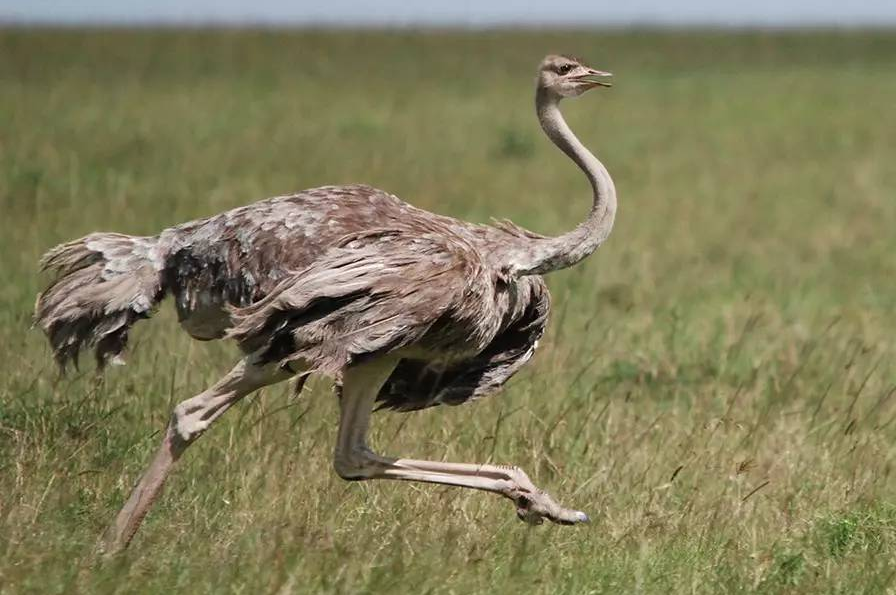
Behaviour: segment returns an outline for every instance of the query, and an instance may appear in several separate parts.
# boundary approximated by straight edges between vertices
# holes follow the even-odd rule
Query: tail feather
[[[34,323],[42,329],[48,337],[57,362],[63,370],[69,362],[77,365],[79,354],[86,347],[93,347],[98,366],[103,367],[111,361],[117,361],[126,346],[130,328],[139,319],[148,318],[165,293],[162,280],[163,258],[155,237],[137,237],[111,233],[96,233],[53,248],[41,260],[41,269],[55,272],[56,276],[47,289],[38,296],[35,307]]]

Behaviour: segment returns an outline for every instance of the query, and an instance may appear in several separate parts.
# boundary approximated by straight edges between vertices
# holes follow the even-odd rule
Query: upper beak
[[[603,79],[613,77],[612,73],[591,69],[589,69],[587,73],[576,78],[583,82],[589,83],[596,86],[611,87],[612,83]]]

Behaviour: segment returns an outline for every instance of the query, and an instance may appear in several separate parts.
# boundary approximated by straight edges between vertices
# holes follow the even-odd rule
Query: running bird
[[[93,348],[99,367],[120,359],[133,323],[148,316],[167,294],[173,296],[182,328],[197,340],[235,339],[246,356],[226,375],[206,391],[176,405],[159,450],[104,537],[104,549],[108,554],[126,548],[159,493],[173,464],[209,426],[240,399],[260,388],[297,375],[300,383],[312,373],[333,377],[339,395],[341,416],[334,458],[335,471],[345,480],[394,479],[445,484],[494,492],[511,499],[524,522],[573,524],[588,520],[584,513],[562,507],[517,467],[437,462],[385,457],[366,446],[370,414],[375,406],[402,411],[463,403],[496,391],[529,360],[545,328],[550,299],[541,275],[573,266],[596,250],[611,233],[616,209],[615,187],[606,169],[574,135],[559,112],[559,101],[608,84],[608,75],[567,56],[550,55],[541,62],[536,89],[537,116],[546,135],[584,172],[593,190],[593,205],[586,219],[573,230],[558,237],[545,237],[504,221],[490,226],[467,223],[416,208],[383,191],[364,185],[322,187],[267,200],[165,230],[155,237],[136,237],[114,233],[96,233],[52,249],[41,263],[57,275],[37,300],[35,320],[49,338],[56,359],[64,369],[86,347]]]

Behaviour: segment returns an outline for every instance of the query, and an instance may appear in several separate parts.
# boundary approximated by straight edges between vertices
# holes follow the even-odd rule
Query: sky
[[[543,0],[539,2],[517,0],[163,0],[0,0],[0,22],[13,23],[229,24],[368,26],[412,26],[416,25],[485,27],[507,25],[559,25],[598,26],[643,25],[794,26],[837,26],[896,25],[896,0]]]

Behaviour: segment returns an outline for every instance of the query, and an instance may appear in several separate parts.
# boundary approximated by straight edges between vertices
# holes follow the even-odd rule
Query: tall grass
[[[529,32],[486,33],[43,31],[0,31],[0,184],[2,279],[0,290],[0,593],[140,592],[239,593],[355,593],[884,592],[896,586],[896,448],[896,257],[896,119],[896,37],[895,33]],[[506,502],[484,494],[404,483],[342,483],[330,469],[337,411],[327,383],[320,381],[296,401],[285,386],[266,389],[240,406],[189,451],[126,556],[102,565],[90,555],[95,539],[116,512],[157,442],[174,403],[202,390],[237,357],[232,345],[190,343],[167,306],[136,332],[130,363],[97,383],[89,370],[57,380],[43,338],[28,328],[42,250],[97,229],[142,234],[261,198],[321,184],[362,181],[385,188],[426,209],[479,221],[497,215],[549,234],[570,228],[588,209],[587,185],[566,159],[542,137],[532,114],[532,79],[537,61],[549,50],[574,53],[616,74],[616,87],[565,105],[572,128],[604,159],[617,181],[621,205],[612,239],[587,264],[550,277],[555,306],[550,330],[533,363],[498,396],[469,406],[376,417],[372,443],[385,453],[445,460],[517,463],[564,504],[589,511],[594,521],[584,528],[524,527]]]

